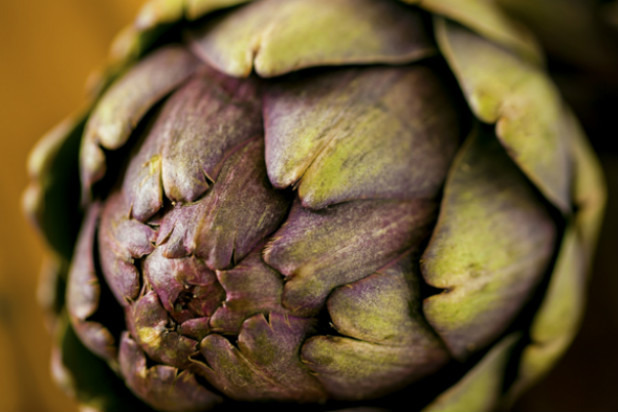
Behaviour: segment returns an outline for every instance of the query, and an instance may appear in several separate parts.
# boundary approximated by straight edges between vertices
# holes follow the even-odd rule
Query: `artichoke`
[[[251,408],[258,402],[273,409],[362,410],[484,411],[505,407],[549,369],[573,339],[584,305],[586,278],[605,201],[601,172],[577,122],[544,71],[542,55],[531,36],[488,1],[410,0],[162,0],[150,2],[113,45],[109,65],[95,76],[90,105],[55,128],[33,150],[28,168],[31,178],[23,206],[39,228],[50,249],[41,293],[58,344],[52,355],[54,376],[90,411],[198,411]]]

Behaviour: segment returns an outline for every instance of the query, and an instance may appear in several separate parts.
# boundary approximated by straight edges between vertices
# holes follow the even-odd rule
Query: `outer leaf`
[[[176,22],[183,18],[184,11],[186,0],[150,0],[141,9],[134,23],[134,27],[143,31],[157,26],[163,24]]]
[[[446,290],[425,300],[424,310],[429,321],[456,357],[464,358],[470,353],[489,343],[502,332],[527,300],[532,290],[546,270],[554,249],[555,225],[536,193],[516,167],[509,159],[491,133],[472,134],[462,148],[447,180],[439,218],[431,240],[421,260],[423,274],[428,283]]]
[[[149,0],[142,8],[134,24],[135,27],[143,31],[153,28],[160,25],[174,23],[186,18],[190,20],[194,20],[216,10],[235,6],[252,0]]]
[[[510,353],[517,339],[517,335],[509,335],[493,347],[473,369],[469,372],[457,383],[442,394],[433,402],[422,411],[424,412],[484,412],[493,410],[501,395],[503,378]]]
[[[509,397],[513,399],[547,373],[556,361],[566,350],[572,341],[579,326],[583,313],[585,294],[585,275],[586,271],[584,255],[584,250],[578,238],[574,227],[570,227],[565,234],[556,265],[542,305],[536,315],[530,331],[531,344],[524,349],[519,367],[518,377],[510,390]]]
[[[234,11],[215,21],[196,34],[195,50],[219,70],[233,76],[247,77],[253,69],[261,76],[270,77],[313,66],[367,63],[401,63],[415,60],[433,54],[434,50],[418,12],[404,8],[396,3],[372,0],[263,0]]]
[[[57,333],[58,344],[52,355],[52,370],[54,377],[67,392],[74,394],[82,406],[89,408],[88,410],[100,412],[154,412],[150,408],[143,404],[129,392],[124,383],[110,368],[107,364],[84,347],[69,324],[67,319],[64,315],[58,324]]]
[[[115,362],[115,358],[117,354],[116,343],[108,329],[100,323],[89,319],[99,308],[101,289],[96,273],[94,258],[94,247],[96,226],[99,215],[99,208],[97,204],[89,209],[85,219],[76,244],[75,256],[71,264],[67,282],[66,299],[66,305],[71,322],[75,332],[89,350],[111,363]]]
[[[44,258],[37,288],[37,300],[44,310],[47,317],[46,322],[50,330],[53,329],[58,317],[64,311],[65,298],[64,294],[66,286],[67,275],[69,268],[69,262],[53,253],[48,253]]]
[[[186,17],[191,20],[194,20],[205,15],[210,12],[225,8],[234,6],[252,1],[253,0],[186,0]]]
[[[151,0],[145,4],[134,24],[125,27],[115,38],[112,44],[109,57],[110,63],[91,75],[88,89],[97,97],[120,75],[133,65],[163,37],[173,31],[183,19],[183,10],[186,18],[190,20],[194,20],[219,9],[234,6],[251,0]]]
[[[566,351],[574,338],[582,318],[585,305],[586,276],[598,235],[606,198],[601,170],[575,118],[568,112],[565,116],[575,163],[574,167],[575,175],[573,195],[576,212],[565,233],[555,267],[543,302],[534,319],[530,333],[531,343],[524,349],[519,369],[519,375],[511,388],[507,401],[512,401],[523,391],[541,378]]]
[[[566,129],[569,133],[571,149],[574,163],[573,202],[576,208],[575,219],[574,223],[580,239],[582,247],[585,251],[585,265],[589,268],[599,233],[607,197],[604,180],[600,166],[579,124],[571,112],[566,112],[565,117]]]
[[[529,178],[536,184],[546,197],[564,212],[570,211],[570,183],[571,177],[570,158],[563,120],[561,100],[557,90],[542,70],[520,58],[515,54],[461,27],[442,19],[436,19],[436,35],[441,49],[459,81],[470,106],[479,119],[488,123],[496,123],[496,133],[509,154]]]
[[[67,261],[71,258],[74,243],[78,232],[81,213],[79,209],[79,197],[80,189],[78,177],[78,155],[80,140],[84,126],[84,116],[76,115],[67,119],[44,136],[31,152],[28,162],[28,171],[31,181],[22,200],[24,209],[40,230],[49,246]]]

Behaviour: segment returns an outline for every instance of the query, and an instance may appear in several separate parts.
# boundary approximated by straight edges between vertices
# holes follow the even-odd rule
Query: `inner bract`
[[[140,371],[122,364],[123,360],[137,364],[136,356],[200,376],[210,386],[236,400],[268,399],[310,401],[332,398],[347,400],[374,398],[400,388],[442,367],[451,357],[424,320],[421,309],[418,260],[435,224],[441,188],[461,136],[455,106],[439,76],[422,63],[411,66],[314,70],[276,80],[234,79],[202,65],[147,118],[120,182],[103,203],[97,234],[102,274],[117,300],[125,309],[128,332],[121,347],[120,366],[134,386],[142,386]]]

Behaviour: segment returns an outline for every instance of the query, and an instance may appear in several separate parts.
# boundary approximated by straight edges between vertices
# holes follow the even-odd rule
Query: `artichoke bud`
[[[505,382],[508,357],[518,341],[534,345],[534,310],[543,311],[544,290],[559,278],[562,236],[599,224],[594,217],[579,219],[577,213],[596,216],[602,207],[602,192],[571,193],[579,172],[600,187],[593,158],[582,154],[582,138],[569,127],[573,122],[541,67],[536,45],[486,2],[404,2],[372,0],[319,0],[203,1],[151,2],[116,49],[115,66],[88,114],[66,136],[80,135],[80,149],[72,151],[78,165],[85,216],[74,244],[66,291],[66,307],[72,328],[85,347],[107,363],[134,394],[151,407],[163,411],[203,411],[224,405],[260,401],[328,405],[393,407],[379,400],[415,398],[409,402],[432,411],[451,405],[489,411],[510,391],[538,377],[550,364]],[[54,185],[45,185],[41,178],[60,174],[52,149],[50,159],[34,170],[29,198],[43,198]],[[596,235],[570,238],[569,250],[585,250]],[[51,244],[55,242],[35,201],[28,202]],[[76,205],[46,204],[65,217]],[[576,325],[567,324],[556,335],[571,337]],[[89,388],[91,400],[115,396]],[[498,384],[482,385],[489,375]],[[170,36],[156,36],[164,27]],[[476,396],[459,396],[465,389]],[[473,14],[484,17],[475,25]]]

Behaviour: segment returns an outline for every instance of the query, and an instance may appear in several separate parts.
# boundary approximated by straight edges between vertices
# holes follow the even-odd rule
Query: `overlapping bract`
[[[548,334],[538,331],[557,314],[564,295],[582,294],[580,286],[596,234],[603,197],[598,169],[571,117],[540,66],[537,48],[486,2],[423,2],[418,6],[379,0],[261,0],[207,16],[207,12],[246,2],[154,1],[117,43],[109,79],[84,120],[59,129],[33,153],[30,169],[33,179],[25,204],[63,260],[72,261],[66,282],[66,306],[71,327],[83,344],[111,367],[140,399],[159,411],[200,411],[238,401],[317,402],[327,409],[331,399],[355,406],[392,394],[455,365],[461,380],[452,386],[433,377],[431,395],[444,391],[426,410],[463,407],[486,411],[516,394],[546,370],[572,337],[581,305],[568,306],[574,318]],[[73,254],[46,222],[56,214],[70,214],[78,205],[62,206],[62,199],[44,202],[65,178],[62,150],[78,158],[85,215]],[[120,395],[75,383],[84,402],[107,411]],[[507,359],[517,342],[532,341],[521,354],[521,371],[513,382],[504,382]],[[153,41],[165,30],[182,40],[159,46]],[[425,393],[410,394],[416,405],[428,404]],[[563,259],[576,259],[577,271]]]

